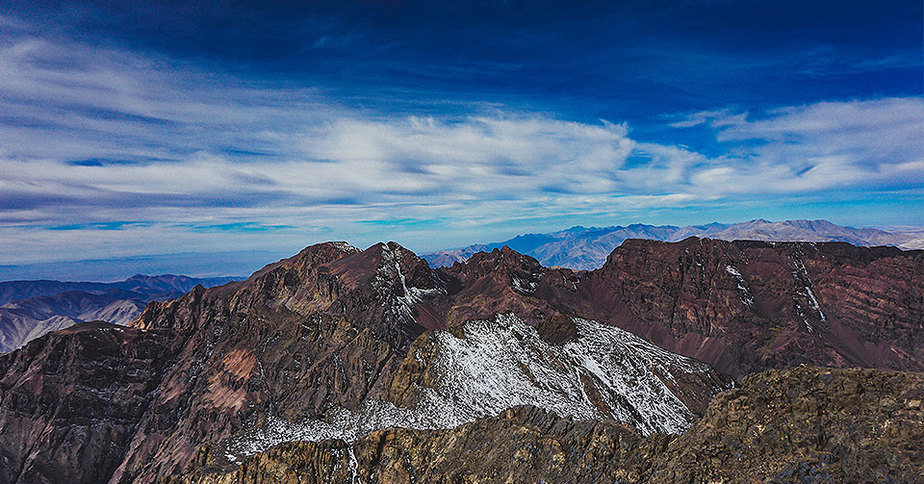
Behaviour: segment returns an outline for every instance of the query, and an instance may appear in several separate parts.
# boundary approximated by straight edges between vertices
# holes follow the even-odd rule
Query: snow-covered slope
[[[334,438],[353,441],[373,431],[394,427],[425,429],[450,428],[521,405],[530,405],[579,420],[611,420],[632,425],[645,434],[661,432],[678,433],[686,429],[695,416],[678,394],[683,381],[695,380],[706,385],[711,393],[721,391],[726,384],[705,364],[665,351],[621,329],[581,319],[572,319],[578,337],[562,345],[546,343],[536,330],[511,313],[488,320],[469,321],[452,333],[441,330],[425,334],[414,343],[405,363],[414,379],[412,395],[400,407],[391,402],[367,401],[357,413],[338,408],[326,421],[314,419],[294,423],[273,417],[264,427],[249,430],[228,443],[226,455],[230,460],[237,460],[285,441],[316,441]]]

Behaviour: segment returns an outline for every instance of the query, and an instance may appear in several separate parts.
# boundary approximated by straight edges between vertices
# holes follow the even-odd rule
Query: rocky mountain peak
[[[291,268],[308,269],[317,266],[331,263],[347,255],[360,252],[360,250],[346,242],[338,241],[314,244],[306,247],[294,256],[287,258],[266,266],[252,275],[248,280],[256,279],[267,273],[279,268],[293,269]]]
[[[457,263],[451,271],[468,280],[487,278],[499,281],[500,285],[506,285],[522,295],[530,295],[535,293],[539,282],[548,269],[543,267],[536,259],[519,253],[506,245],[488,252],[479,252],[463,263]]]

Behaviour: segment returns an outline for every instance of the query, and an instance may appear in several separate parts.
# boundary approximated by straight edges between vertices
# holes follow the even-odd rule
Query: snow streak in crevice
[[[734,267],[730,265],[726,265],[726,271],[736,279],[737,287],[741,294],[741,300],[744,305],[749,308],[753,308],[754,302],[754,298],[747,286],[747,285],[741,273]]]

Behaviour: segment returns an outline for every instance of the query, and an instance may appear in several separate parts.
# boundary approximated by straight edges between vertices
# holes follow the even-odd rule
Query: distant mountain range
[[[924,249],[924,231],[908,232],[891,232],[875,229],[861,229],[836,225],[824,220],[793,220],[774,222],[762,219],[733,224],[712,223],[707,225],[687,226],[633,224],[627,226],[599,227],[588,227],[576,226],[559,232],[521,235],[505,241],[430,252],[421,255],[433,267],[447,267],[456,262],[465,261],[477,252],[488,251],[506,246],[520,253],[531,256],[547,267],[563,267],[581,270],[590,270],[602,267],[608,255],[627,239],[646,239],[673,242],[680,241],[691,236],[724,240],[797,241],[812,242],[845,242],[858,246],[893,246],[905,249]]]
[[[0,305],[13,301],[43,296],[49,296],[69,291],[77,291],[93,294],[102,294],[115,290],[128,291],[150,296],[176,297],[187,292],[198,284],[208,287],[220,285],[235,279],[231,277],[199,278],[168,274],[152,276],[137,274],[122,281],[114,282],[77,282],[50,280],[21,280],[0,282]]]
[[[148,276],[139,274],[122,281],[110,283],[90,282],[69,282],[50,280],[0,282],[0,353],[12,351],[28,342],[49,332],[59,330],[84,321],[104,321],[117,324],[126,324],[139,314],[148,302],[178,297],[198,285],[209,287],[223,284],[234,279],[229,277],[200,279],[177,275]]]

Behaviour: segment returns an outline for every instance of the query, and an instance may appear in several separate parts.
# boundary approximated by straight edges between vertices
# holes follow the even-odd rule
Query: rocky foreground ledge
[[[767,371],[746,377],[741,387],[717,395],[704,415],[683,435],[657,434],[645,437],[631,427],[605,422],[574,422],[533,407],[522,406],[448,430],[389,429],[369,434],[351,445],[338,440],[285,443],[250,458],[233,472],[223,473],[210,466],[211,457],[206,452],[198,457],[199,470],[168,481],[189,483],[310,482],[792,482],[917,482],[924,473],[924,374],[875,370],[806,368]]]

